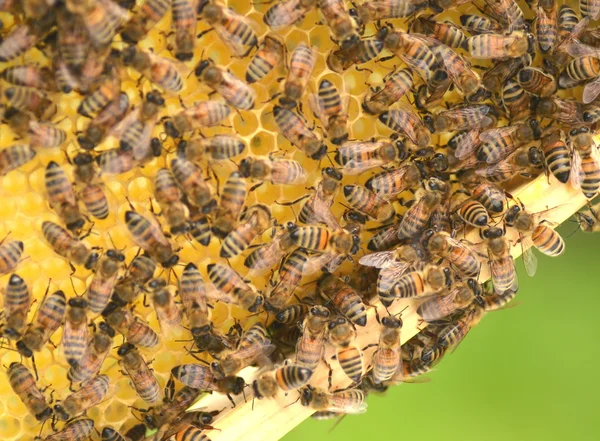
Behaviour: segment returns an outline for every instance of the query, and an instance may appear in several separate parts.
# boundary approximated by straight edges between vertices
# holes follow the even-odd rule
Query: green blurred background
[[[578,232],[569,237],[578,226],[568,221],[559,230],[566,239],[566,252],[558,258],[549,258],[538,253],[538,271],[534,278],[528,278],[519,258],[520,291],[515,301],[518,306],[488,314],[454,353],[447,356],[430,375],[432,381],[421,384],[407,384],[391,389],[383,396],[371,396],[368,400],[368,413],[356,416],[348,416],[329,434],[334,421],[317,421],[310,419],[284,437],[284,441],[417,439],[421,441],[446,440],[474,441],[543,440],[599,440],[600,381],[598,372],[600,359],[600,234],[586,234]]]

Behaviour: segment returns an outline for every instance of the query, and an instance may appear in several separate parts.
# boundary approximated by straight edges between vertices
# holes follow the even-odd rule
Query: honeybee
[[[305,317],[309,310],[309,305],[302,303],[297,303],[285,307],[280,309],[280,310],[275,316],[275,320],[280,323],[285,324],[293,324],[297,323]]]
[[[245,385],[243,378],[234,376],[226,376],[222,378],[216,377],[208,366],[196,364],[184,364],[173,368],[171,372],[173,376],[187,386],[204,391],[212,391],[226,394],[234,405],[236,405],[230,395],[237,395],[241,394]]]
[[[577,220],[582,231],[587,232],[591,232],[600,231],[600,217],[598,214],[597,207],[589,206],[589,211],[585,212],[579,212],[575,214]]]
[[[15,393],[27,408],[30,413],[33,414],[38,421],[45,421],[53,416],[53,411],[48,405],[44,396],[37,385],[33,375],[30,372],[23,364],[16,362],[12,362],[7,370],[8,382]]]
[[[140,431],[140,437],[132,437],[129,433],[132,429],[129,430],[126,435],[122,435],[122,434],[110,426],[107,426],[102,429],[101,437],[101,441],[132,441],[140,439],[145,436],[145,430],[146,432],[145,425],[143,431]],[[137,433],[133,434],[137,436]],[[136,426],[133,427],[136,428]]]
[[[275,398],[280,390],[289,391],[297,389],[305,385],[311,377],[313,372],[309,369],[294,365],[285,365],[275,371],[273,375],[269,373],[264,374],[252,383],[252,387],[255,397],[259,399],[268,398]]]
[[[134,345],[130,343],[126,343],[119,347],[117,353],[120,358],[119,365],[129,376],[132,384],[140,398],[151,405],[158,403],[161,397],[160,387],[154,375]]]
[[[385,125],[394,131],[404,133],[410,140],[413,144],[422,149],[426,148],[431,143],[431,134],[417,114],[406,106],[400,106],[402,107],[389,110],[379,115],[378,119]]]
[[[360,326],[365,326],[367,322],[367,318],[366,307],[357,291],[338,278],[330,274],[326,274],[317,281],[317,289],[320,294],[334,306],[350,321],[355,325]]]
[[[483,11],[485,12],[493,17],[498,21],[504,23],[508,26],[509,31],[518,30],[522,30],[526,28],[523,12],[520,6],[513,0],[486,0],[486,6]]]
[[[0,177],[15,169],[27,163],[33,159],[37,152],[30,146],[26,144],[19,144],[10,146],[0,151]]]
[[[513,178],[518,174],[525,177],[534,177],[538,169],[542,169],[544,165],[544,160],[542,152],[538,147],[523,147],[518,149],[507,157],[499,162],[476,170],[476,173],[492,182],[502,182],[507,181]]]
[[[177,422],[181,417],[184,412],[196,399],[202,392],[189,386],[185,386],[177,392],[175,392],[174,378],[170,377],[165,388],[165,398],[164,403],[150,408],[143,418],[146,426],[151,429],[158,429],[167,424],[171,425]]]
[[[43,147],[52,148],[61,146],[66,141],[66,132],[50,123],[41,123],[32,119],[29,123],[29,128],[28,132],[30,140],[30,144],[35,147]]]
[[[419,16],[413,21],[410,28],[410,32],[415,33],[429,35],[434,37],[446,46],[454,48],[465,48],[467,38],[460,28],[456,25],[448,21],[440,22],[435,22],[433,15],[428,16]]]
[[[509,58],[518,58],[532,52],[534,40],[533,35],[524,33],[523,31],[514,31],[508,35],[500,34],[485,34],[472,36],[467,41],[467,48],[473,58],[484,59]]]
[[[190,223],[189,221],[190,229],[190,235],[199,243],[204,246],[208,246],[210,243],[212,235],[211,232],[211,227],[209,223],[208,219],[197,207],[193,207],[190,211]]]
[[[356,185],[346,185],[343,190],[346,201],[355,209],[367,215],[372,219],[382,222],[387,221],[395,215],[395,211],[391,203],[381,198],[371,191],[362,186]]]
[[[55,16],[51,11],[39,20],[28,19],[23,23],[14,27],[11,31],[4,35],[2,41],[0,41],[0,62],[6,62],[11,61],[27,51],[35,45],[53,26]]]
[[[224,238],[234,229],[244,205],[247,193],[246,182],[239,172],[234,171],[229,176],[223,188],[218,208],[214,216],[212,230],[217,237]]]
[[[251,269],[251,272],[261,272],[267,270],[277,264],[295,245],[291,238],[291,232],[295,230],[296,225],[290,221],[273,239],[270,243],[261,245],[257,248],[245,259],[244,264],[246,267]]]
[[[297,103],[303,95],[314,68],[316,60],[316,56],[313,50],[304,43],[302,41],[293,51],[291,55],[288,74],[285,80],[283,93],[279,100],[279,104],[284,108],[289,109],[296,107]],[[277,122],[277,105],[274,110],[274,114]]]
[[[388,296],[385,291],[380,294],[385,299],[392,298],[401,299],[426,296],[432,294],[437,293],[452,282],[448,270],[438,266],[430,264],[426,264],[422,270],[418,270],[407,272],[402,276],[393,281],[382,281],[383,286],[391,286]]]
[[[482,204],[490,215],[500,214],[504,211],[507,204],[507,197],[505,191],[496,185],[479,176],[473,171],[467,171],[460,176],[460,180],[463,185],[471,194],[474,199]]]
[[[81,148],[85,150],[91,150],[103,140],[117,123],[123,119],[129,107],[129,100],[128,95],[122,92],[119,96],[102,109],[88,124],[83,135],[76,137]]]
[[[208,264],[207,269],[209,278],[212,283],[219,291],[227,296],[231,296],[232,301],[237,304],[242,308],[251,312],[255,312],[260,308],[264,301],[263,296],[256,293],[254,289],[244,281],[239,274],[229,267],[219,264]]]
[[[528,92],[534,95],[542,97],[548,97],[553,95],[557,88],[557,82],[554,76],[549,75],[540,69],[531,67],[525,67],[517,74],[517,79],[520,86]]]
[[[526,54],[520,57],[506,59],[499,62],[489,69],[485,71],[482,77],[482,85],[488,90],[493,93],[499,92],[505,84],[507,80],[515,76],[519,70],[526,66],[532,65],[532,57],[530,54]]]
[[[475,296],[473,290],[466,284],[460,284],[452,289],[449,293],[442,296],[437,296],[427,299],[418,307],[417,312],[423,320],[430,323],[438,321],[454,315],[459,311],[464,309],[470,305],[474,300]]]
[[[4,275],[9,273],[13,271],[17,266],[21,258],[24,249],[24,245],[22,241],[14,240],[5,241],[3,240],[0,244],[0,275]],[[4,308],[7,308],[6,303]]]
[[[424,118],[424,122],[429,125],[433,132],[441,133],[459,131],[480,127],[489,126],[493,120],[486,116],[490,109],[488,105],[473,105],[440,112],[439,114],[427,115]]]
[[[390,316],[386,316],[381,321],[381,331],[379,339],[378,348],[373,355],[371,376],[374,383],[377,384],[384,382],[392,378],[398,369],[402,369],[401,350],[401,329],[403,324],[401,319]]]
[[[421,85],[414,93],[415,105],[419,110],[423,110],[440,105],[443,97],[452,85],[452,81],[444,70],[438,69],[433,74],[430,81],[427,85]]]
[[[86,351],[88,340],[88,326],[87,319],[88,303],[86,299],[79,297],[75,297],[68,300],[68,308],[66,314],[66,319],[62,336],[62,347],[65,358],[71,366],[75,365],[82,357]]]
[[[366,63],[375,58],[381,51],[384,45],[382,40],[377,38],[372,38],[368,39],[361,39],[354,46],[344,49],[331,50],[326,59],[326,63],[329,69],[337,73],[341,73],[351,67],[352,65]]]
[[[129,266],[126,275],[115,284],[111,301],[120,306],[124,306],[129,303],[132,303],[140,292],[145,284],[152,278],[156,268],[156,264],[153,259],[144,255],[134,257]]]
[[[50,204],[57,212],[59,216],[65,223],[69,230],[76,231],[82,228],[85,222],[79,210],[78,203],[70,181],[61,167],[53,161],[48,163],[45,172],[45,185]]]
[[[259,81],[270,73],[274,68],[280,64],[284,57],[286,48],[284,44],[276,34],[270,33],[265,36],[261,47],[254,55],[250,61],[247,68],[245,78],[247,83],[250,84]],[[268,11],[267,11],[264,16],[266,22]]]
[[[593,198],[597,194],[600,187],[600,160],[595,142],[589,128],[585,127],[571,130],[570,134],[570,143],[573,154],[572,166],[570,180],[574,188],[581,188],[585,196],[589,199]]]
[[[237,136],[233,135],[222,134],[207,138],[193,138],[188,141],[181,141],[178,146],[178,152],[179,156],[195,163],[201,163],[204,159],[208,159],[218,161],[229,159],[242,153],[246,147],[244,141]]]
[[[470,96],[476,93],[481,88],[481,80],[479,76],[475,71],[471,69],[470,63],[468,62],[454,50],[445,45],[437,44],[430,48],[442,63],[448,75],[452,81],[464,95]]]
[[[319,0],[318,5],[333,36],[333,40],[337,42],[342,49],[350,48],[356,45],[360,38],[358,31],[358,26],[355,20],[346,10],[343,1],[339,0]]]
[[[76,183],[83,187],[79,191],[79,195],[87,210],[92,216],[98,219],[107,219],[109,212],[109,207],[107,198],[102,187],[98,181],[99,181],[94,165],[94,158],[88,153],[78,153],[72,161],[75,165],[74,172]]]
[[[245,17],[222,5],[210,2],[206,2],[199,5],[198,12],[206,22],[214,30],[221,40],[233,54],[239,57],[246,57],[252,49],[258,46],[258,39],[250,21]],[[199,33],[198,37],[203,35]]]
[[[164,267],[169,268],[175,265],[179,259],[178,255],[174,253],[171,245],[159,227],[135,211],[126,211],[125,218],[126,225],[132,236],[135,243]]]
[[[241,220],[223,240],[220,252],[220,257],[228,258],[236,256],[244,251],[257,236],[266,230],[269,226],[271,217],[271,213],[268,207],[259,203],[249,208],[243,216]]]
[[[421,0],[370,0],[356,6],[356,11],[361,23],[364,24],[371,22],[393,18],[403,18],[412,16],[417,12],[427,7],[427,1]]]
[[[510,244],[504,235],[504,231],[500,228],[492,227],[482,231],[482,236],[486,243],[488,254],[489,263],[495,293],[501,295],[518,291],[518,280],[513,258],[510,253]]]
[[[311,94],[309,97],[309,103],[312,110],[315,115],[323,124],[332,143],[338,145],[345,141],[348,137],[347,125],[348,119],[347,106],[343,103],[339,93],[335,85],[328,80],[322,79],[319,85],[318,94]]]
[[[275,30],[291,25],[301,20],[311,9],[317,5],[317,0],[283,0],[270,7],[265,13],[263,17],[264,22],[272,29]]]
[[[295,229],[291,234],[292,241],[300,247],[319,252],[332,252],[336,254],[346,255],[351,254],[357,254],[359,247],[359,237],[343,229],[333,230],[324,227],[310,226],[303,226]]]
[[[482,162],[487,162],[489,165],[495,163],[505,158],[521,146],[535,139],[539,138],[539,124],[534,118],[525,123],[504,127],[489,129],[479,134],[479,141],[481,141],[477,154],[477,159]]]
[[[521,121],[530,117],[531,115],[533,102],[529,94],[521,87],[517,81],[510,79],[505,84],[502,89],[502,103],[510,118],[511,123]]]
[[[204,314],[208,315],[207,296],[204,281],[196,265],[192,263],[188,263],[185,267],[183,272],[179,281],[179,294],[183,307],[184,312],[188,315],[189,319],[190,312],[195,304]]]
[[[451,237],[448,233],[443,232],[439,232],[431,235],[428,240],[427,245],[428,251],[433,254],[445,259],[449,262],[452,269],[463,276],[471,278],[475,278],[479,275],[480,269],[480,265],[477,253],[466,244]]]
[[[166,121],[164,124],[165,132],[170,136],[174,138],[179,138],[184,132],[191,131],[220,124],[231,113],[231,109],[224,103],[216,101],[203,101],[185,109],[174,115],[172,120]]]
[[[406,158],[406,153],[403,142],[398,140],[394,142],[380,141],[365,142],[361,141],[343,143],[337,150],[334,157],[335,161],[342,166],[342,172],[346,175],[355,175],[374,168],[386,165],[391,162],[400,161]]]
[[[175,234],[185,233],[190,229],[187,222],[185,206],[181,201],[181,194],[174,177],[168,168],[161,168],[157,173],[155,179],[155,197],[161,208],[161,212],[170,227],[170,233]]]
[[[265,309],[277,311],[288,303],[296,288],[299,286],[309,259],[308,252],[304,249],[300,248],[293,251],[286,257],[281,266],[278,273],[278,280],[271,279],[266,296]]]
[[[173,175],[179,186],[186,196],[188,203],[201,209],[204,214],[210,213],[216,205],[216,201],[212,196],[212,187],[206,183],[202,175],[200,168],[193,163],[185,159],[179,158],[174,158],[170,164]]]
[[[196,12],[198,0],[174,0],[172,7],[172,19],[175,29],[175,58],[180,61],[188,61],[192,59],[196,38],[196,21],[197,23]]]
[[[54,116],[57,111],[57,107],[55,103],[45,96],[43,92],[33,88],[18,87],[17,86],[4,89],[4,94],[11,106],[25,112],[30,112],[37,118],[41,120],[48,120]]]
[[[405,214],[399,225],[397,234],[399,239],[410,238],[414,236],[425,229],[433,212],[440,204],[447,187],[444,182],[436,178],[430,178],[427,182],[423,184],[423,188],[419,189],[415,194],[416,201]]]
[[[363,357],[362,352],[354,343],[356,339],[357,335],[356,331],[346,318],[342,317],[337,317],[329,322],[327,336],[329,341],[336,349],[335,357],[338,361],[343,372],[355,383],[359,383],[363,375],[364,369]]]
[[[325,348],[324,343],[330,313],[326,307],[317,305],[310,308],[308,314],[304,319],[302,325],[302,337],[297,341],[296,352],[296,365],[310,369],[314,371],[320,362]]]
[[[581,13],[583,17],[588,17],[592,20],[597,20],[600,16],[600,2],[597,0],[580,0],[579,4]]]
[[[480,202],[470,199],[469,194],[464,190],[459,189],[452,194],[450,200],[450,211],[454,212],[465,222],[470,225],[477,227],[485,227],[489,223],[490,217],[486,209]]]
[[[569,6],[565,4],[560,6],[558,13],[558,27],[559,35],[560,39],[564,39],[568,37],[572,32],[575,27],[579,22],[579,18],[577,13]]]
[[[125,150],[118,148],[114,148],[102,152],[96,159],[100,168],[102,173],[113,174],[120,174],[132,170],[135,165],[132,150]]]
[[[90,250],[84,243],[73,238],[69,232],[53,222],[45,221],[42,225],[42,232],[46,240],[57,254],[65,258],[71,263],[77,265],[83,265],[87,269],[91,269],[95,267],[98,259],[98,253]]]
[[[453,323],[447,326],[440,331],[437,340],[437,344],[444,352],[450,348],[455,348],[466,336],[471,329],[478,324],[485,313],[484,309],[476,303],[475,303],[465,311],[462,316]]]
[[[562,138],[562,134],[560,130],[555,130],[542,136],[541,141],[541,147],[544,157],[546,168],[559,182],[568,183],[571,169],[571,161],[569,148]]]
[[[14,85],[42,89],[50,91],[54,91],[56,88],[53,75],[50,69],[46,67],[40,67],[35,64],[21,64],[8,67],[1,72],[0,75],[4,80]]]
[[[163,333],[168,334],[169,329],[180,325],[182,318],[182,312],[176,303],[167,286],[167,282],[162,279],[154,279],[149,282],[148,286],[152,292],[152,300],[155,311]]]
[[[102,312],[107,324],[123,335],[129,342],[137,346],[152,348],[159,344],[159,335],[152,329],[148,323],[141,318],[124,309],[120,309],[113,304],[109,304],[109,306]]]
[[[301,118],[289,109],[283,107],[275,106],[273,112],[276,124],[281,132],[289,142],[312,159],[319,160],[327,153],[327,148],[315,134],[309,129]]]
[[[468,31],[473,34],[492,33],[497,33],[502,30],[502,26],[500,24],[489,18],[484,16],[469,14],[462,14],[459,19],[463,27]]]
[[[67,423],[63,428],[63,429],[53,434],[46,437],[44,441],[85,441],[90,437],[94,430],[94,422],[92,419],[82,418]]]
[[[226,377],[256,362],[260,364],[264,364],[268,357],[275,349],[267,335],[265,325],[261,323],[256,323],[245,331],[240,340],[236,349],[220,360],[211,362],[211,370],[219,376]]]
[[[344,414],[356,414],[366,412],[367,405],[364,392],[358,389],[349,389],[331,394],[324,391],[307,386],[300,391],[301,397],[300,397],[302,405],[315,410],[338,412]]]
[[[373,115],[381,113],[389,109],[391,105],[397,102],[412,89],[413,83],[413,77],[410,69],[404,68],[386,75],[384,79],[386,84],[381,88],[371,89],[364,98],[362,103],[362,107],[365,112]]]
[[[238,109],[249,110],[253,108],[256,96],[255,91],[248,85],[226,70],[218,66],[211,60],[203,60],[195,67],[195,74],[197,78],[223,97],[228,104]]]
[[[104,322],[102,322],[98,325],[97,330],[88,343],[80,358],[72,364],[67,374],[70,381],[79,383],[89,380],[97,375],[106,357],[112,348],[113,339],[115,334],[113,329]]]
[[[412,162],[408,164],[390,171],[386,171],[373,176],[366,181],[365,187],[385,199],[390,199],[410,188],[415,186],[421,182],[421,174],[416,164]]]
[[[331,228],[338,229],[339,225],[337,219],[331,211],[331,207],[340,187],[343,176],[340,172],[331,167],[327,167],[321,170],[322,179],[320,180],[314,193],[308,196],[302,207],[298,218],[302,223],[309,224],[316,224],[323,223]]]
[[[92,380],[86,383],[77,391],[73,393],[60,403],[54,406],[54,413],[61,421],[66,421],[85,412],[89,409],[95,406],[103,400],[108,392],[110,384],[110,380],[108,376],[104,375],[99,375]]]
[[[66,7],[68,11],[81,17],[89,35],[92,45],[96,48],[103,48],[110,44],[119,29],[125,22],[128,18],[127,11],[122,8],[111,1],[104,0],[98,2],[90,0],[85,0],[81,1],[70,1],[66,2]]]
[[[166,13],[171,6],[171,1],[167,0],[145,0],[138,10],[134,13],[129,21],[125,25],[121,33],[123,41],[127,43],[136,43],[144,38],[149,31],[156,25]]]
[[[538,3],[537,8],[536,33],[538,46],[543,54],[551,51],[555,45],[558,37],[558,18],[557,14],[558,10],[556,0],[543,0]]]
[[[0,327],[2,330],[2,336],[15,340],[20,338],[27,323],[27,317],[32,301],[32,297],[29,289],[25,281],[18,274],[12,274],[9,279],[6,289],[4,290],[3,305],[3,314],[5,318],[5,324]]]
[[[536,213],[530,213],[521,205],[513,205],[507,212],[504,218],[505,224],[516,229],[519,234],[519,239],[523,252],[523,262],[527,271],[530,276],[534,276],[537,268],[537,259],[534,254],[531,247],[534,246],[541,252],[546,255],[553,257],[559,256],[564,252],[565,244],[561,236],[549,226],[553,224],[544,222],[543,216],[551,210],[547,210]]]
[[[307,176],[305,169],[299,162],[292,160],[271,158],[256,156],[248,156],[241,161],[239,165],[239,171],[242,177],[246,178],[250,178],[254,180],[268,181],[274,184],[288,184],[292,185],[305,183]]]
[[[118,98],[120,99],[121,90],[121,81],[117,71],[111,69],[108,74],[104,75],[93,91],[89,91],[82,100],[78,106],[77,111],[79,114],[90,118],[99,116],[100,112],[113,102]]]

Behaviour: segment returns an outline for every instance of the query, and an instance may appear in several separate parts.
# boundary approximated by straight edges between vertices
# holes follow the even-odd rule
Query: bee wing
[[[349,390],[344,391],[344,392],[336,394],[332,394],[330,397],[330,405],[328,408],[329,411],[335,412],[339,412],[347,414],[356,414],[365,413],[367,409],[367,403],[363,401],[359,403],[351,403],[345,395]]]
[[[378,268],[387,268],[393,266],[398,263],[395,259],[394,255],[394,251],[382,251],[369,254],[364,256],[359,259],[359,264],[366,266]]]
[[[481,132],[477,129],[473,129],[464,136],[459,139],[455,152],[455,156],[460,160],[465,159],[473,154],[475,150],[480,144],[480,138]]]
[[[533,243],[530,237],[526,236],[520,235],[520,243],[522,250],[522,254],[523,262],[527,273],[531,278],[535,275],[537,268],[537,259],[533,251]]]
[[[459,131],[462,130],[466,130],[473,127],[482,127],[491,124],[492,120],[486,116],[490,109],[488,105],[480,105],[478,106],[473,106],[442,112],[444,116],[452,119],[455,123],[455,130]]]
[[[497,260],[493,260],[489,263],[492,279],[492,281],[498,280],[503,278],[507,272],[506,269],[509,265],[513,267],[512,271],[514,271],[514,262],[512,256],[508,256]],[[518,288],[518,283],[515,272],[515,278],[511,287],[503,291],[496,283],[493,283],[495,293],[499,295],[503,295],[509,291],[516,291]]]
[[[134,121],[138,119],[140,111],[140,105],[132,111],[123,119],[112,128],[111,129],[110,134],[116,138],[120,138],[122,136],[126,129],[130,127]]]
[[[264,17],[265,22],[272,30],[276,30],[292,24],[299,20],[310,10],[311,6],[305,7],[300,5],[300,0],[284,0],[270,7]]]
[[[317,94],[309,94],[308,100],[309,106],[315,116],[320,120],[323,125],[325,129],[328,129],[329,123],[329,118],[324,112]]]
[[[594,101],[600,94],[600,76],[584,86],[582,98],[584,104],[588,104]],[[600,51],[598,56],[600,57]]]
[[[147,121],[144,125],[140,136],[137,143],[133,147],[133,155],[134,159],[138,161],[142,161],[148,159],[152,155],[150,147],[150,143],[153,129],[155,124],[154,125],[154,121]]]
[[[520,126],[514,125],[512,126],[508,126],[490,129],[484,131],[479,134],[479,140],[483,142],[492,141],[496,140],[496,139],[510,134],[517,130]]]
[[[232,53],[239,57],[245,57],[253,47],[247,47],[240,38],[232,33],[220,24],[215,24],[213,27],[217,34]],[[253,23],[245,17],[240,15],[228,8],[222,8],[225,16],[224,20],[233,21],[231,22],[239,21],[243,22],[254,34],[254,40],[257,41]]]
[[[571,186],[576,189],[580,189],[583,181],[584,175],[582,168],[582,160],[581,156],[577,150],[573,150],[573,160],[571,168],[570,179]]]
[[[408,120],[408,123],[402,123],[399,120],[399,123],[409,139],[416,144],[418,140],[414,128],[417,125],[423,125],[421,119],[414,113],[410,107],[403,103],[400,103],[399,109],[394,109],[400,112],[403,112]],[[392,117],[395,113],[391,113]]]
[[[370,152],[378,149],[383,144],[380,142],[346,142],[337,150],[340,152],[339,157],[347,156],[351,152],[356,153],[356,156],[360,158],[362,153]],[[371,158],[369,161],[363,161],[351,159],[343,164],[340,164],[344,166],[343,171],[344,174],[359,174],[371,168],[377,167],[384,164],[381,160]]]
[[[587,56],[600,57],[600,49],[595,47],[577,42],[575,43],[569,43],[564,45],[563,49],[571,56],[575,58]]]
[[[409,263],[401,262],[397,262],[397,264],[386,267],[381,269],[379,273],[379,278],[387,280],[391,280],[395,285],[395,281],[403,276],[411,266]]]

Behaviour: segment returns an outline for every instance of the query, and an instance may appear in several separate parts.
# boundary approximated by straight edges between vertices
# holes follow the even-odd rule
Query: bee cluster
[[[534,213],[509,194],[520,182],[540,176],[580,190],[590,200],[600,190],[600,163],[593,133],[600,114],[600,40],[592,22],[600,17],[600,0],[581,0],[579,11],[552,0],[522,3],[511,0],[369,0],[350,5],[342,0],[283,0],[268,4],[206,0],[0,0],[2,123],[0,127],[0,228],[7,237],[0,243],[0,272],[4,282],[0,354],[12,391],[0,390],[0,436],[4,439],[19,439],[22,433],[52,441],[84,441],[98,432],[102,440],[206,440],[220,409],[183,413],[205,392],[226,395],[234,406],[245,398],[273,399],[289,393],[322,418],[365,411],[365,396],[426,373],[477,324],[486,312],[502,308],[517,295],[518,281],[511,248],[522,247],[527,273],[534,275],[537,261],[530,246],[551,257],[562,254],[565,244],[543,212]],[[402,317],[389,311],[405,300],[420,317],[421,332],[405,342]],[[600,231],[600,207],[576,215],[583,231]],[[260,373],[248,385],[239,371],[257,365]],[[361,348],[360,335],[376,331],[377,342]],[[314,381],[317,369],[327,369],[330,384]],[[344,388],[332,385],[333,373],[346,379]],[[479,244],[464,238],[471,231],[480,231]],[[490,268],[491,282],[480,280],[481,268]],[[517,232],[516,244],[506,237],[507,228]]]

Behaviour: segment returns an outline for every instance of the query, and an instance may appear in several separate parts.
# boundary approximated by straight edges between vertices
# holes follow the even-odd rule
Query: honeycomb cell
[[[0,416],[0,436],[4,439],[12,439],[20,432],[21,428],[21,423],[19,419],[14,417],[8,416]]]

